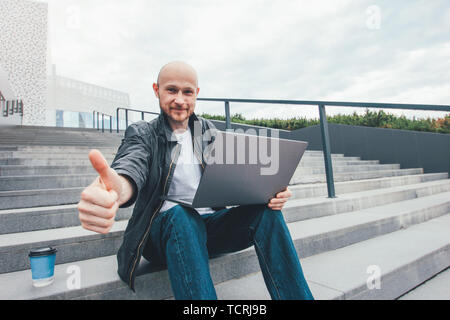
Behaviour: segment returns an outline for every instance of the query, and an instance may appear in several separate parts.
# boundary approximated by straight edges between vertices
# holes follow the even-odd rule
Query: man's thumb
[[[89,152],[89,158],[93,167],[98,173],[101,179],[105,185],[108,191],[113,190],[117,192],[120,196],[121,188],[121,182],[118,175],[108,164],[106,160],[100,151],[96,149],[94,149]]]

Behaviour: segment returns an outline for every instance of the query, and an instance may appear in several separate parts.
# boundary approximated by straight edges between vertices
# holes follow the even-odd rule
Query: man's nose
[[[176,96],[175,101],[176,105],[177,104],[183,105],[184,103],[184,99],[183,95],[181,91],[180,90]]]

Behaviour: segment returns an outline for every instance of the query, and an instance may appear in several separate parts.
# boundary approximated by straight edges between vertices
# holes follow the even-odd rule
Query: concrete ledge
[[[335,182],[350,181],[365,179],[373,179],[385,177],[401,176],[406,175],[423,174],[423,170],[420,168],[416,168],[414,169],[405,169],[387,170],[365,171],[341,173],[334,173],[333,176]],[[321,183],[326,182],[326,174],[319,174],[317,175],[294,175],[289,184]]]
[[[7,234],[43,230],[60,228],[76,226],[80,226],[76,204],[66,205],[17,209],[0,210],[0,234]],[[134,206],[126,208],[122,208],[117,211],[115,221],[126,220],[131,217]]]
[[[0,191],[28,190],[64,188],[87,187],[99,174],[90,174],[74,174],[54,175],[14,176],[0,177]]]
[[[346,246],[302,259],[302,264],[307,281],[315,285],[311,286],[316,299],[327,298],[353,299],[358,298],[390,299],[405,292],[431,275],[447,267],[450,261],[450,235],[447,231],[450,227],[450,215],[445,215],[411,227]],[[0,275],[0,280],[8,290],[1,293],[0,299],[78,299],[82,298],[95,299],[164,299],[172,297],[166,269],[138,275],[136,282],[136,295],[118,278],[115,255],[67,264],[57,265],[55,282],[51,286],[43,288],[31,288],[30,270]],[[259,271],[259,267],[253,248],[213,259],[210,263],[214,281],[221,299],[235,299],[235,294],[228,296],[223,292],[233,293],[232,289],[227,290],[221,289],[230,283],[236,283],[236,279],[228,283],[223,282],[239,276],[239,269],[230,268],[230,266],[240,266],[242,273],[240,277]],[[76,265],[81,269],[82,283],[81,289],[67,290],[66,281],[69,275],[65,272],[70,265]],[[371,265],[377,265],[381,271],[381,289],[368,290],[367,285],[367,268]],[[254,291],[251,287],[242,292],[236,293],[239,298]],[[411,241],[422,244],[419,246],[411,246]],[[224,272],[231,274],[229,279],[225,279]],[[296,240],[297,249],[301,252],[304,248],[299,247]],[[432,265],[424,270],[426,265]],[[317,296],[320,291],[322,295]]]
[[[13,233],[67,227],[79,225],[78,214],[75,203],[67,205],[51,206],[0,210],[0,234]],[[337,195],[354,192],[358,192],[376,189],[381,189],[399,186],[403,186],[425,182],[447,179],[447,173],[429,174],[406,176],[382,178],[378,179],[338,182],[335,185]],[[289,187],[293,194],[291,200],[300,198],[327,197],[327,185],[322,183],[320,184],[296,185]],[[123,220],[131,217],[132,207],[128,208],[119,209],[116,220]],[[73,193],[73,198],[78,202],[82,188],[69,189],[69,193]],[[48,190],[37,190],[35,194],[48,198]],[[59,196],[64,193],[65,189],[60,189]],[[14,202],[14,197],[10,195],[9,200]],[[16,201],[22,196],[18,195]],[[27,191],[30,193],[34,191]]]
[[[0,208],[7,209],[25,208],[45,206],[72,204],[78,203],[82,191],[84,187],[78,187],[76,188],[52,189],[30,190],[8,191],[0,191]]]
[[[398,300],[450,300],[450,268],[448,268],[441,272],[412,290],[401,296]]]
[[[18,165],[33,166],[38,165],[42,166],[59,165],[90,165],[90,162],[88,158],[87,153],[86,156],[76,156],[69,158],[57,158],[59,157],[51,158],[43,158],[39,159],[29,158],[8,158],[0,159],[0,165]],[[112,156],[105,156],[105,160],[106,159],[110,165],[115,157]]]
[[[297,199],[287,202],[283,209],[283,213],[287,222],[297,221],[359,210],[365,209],[382,205],[424,197],[450,191],[450,180],[441,180],[409,185],[377,190],[371,190],[347,194],[343,194],[334,199],[328,198],[319,198]]]
[[[394,203],[390,205],[336,215],[328,210],[328,216],[320,218],[290,223],[289,227],[295,244],[305,249],[298,255],[302,257],[333,249],[385,233],[394,231],[410,224],[419,223],[448,212],[450,208],[450,190],[448,192],[409,201],[405,203]],[[126,227],[127,221],[118,221],[114,226],[110,233],[106,235],[101,235],[85,230],[80,227],[74,227],[14,234],[0,235],[0,258],[0,273],[11,272],[28,268],[28,259],[26,254],[31,248],[49,246],[55,247],[61,252],[57,257],[57,264],[97,257],[116,253],[121,243],[121,238]],[[390,213],[388,217],[377,212]],[[315,239],[312,234],[318,234],[319,240]],[[289,222],[289,214],[285,214],[285,219]],[[419,216],[412,221],[410,216]],[[371,215],[374,211],[377,215]],[[327,241],[322,243],[322,239]]]
[[[447,267],[450,263],[450,235],[447,231],[450,226],[450,216],[446,215],[412,227],[335,250],[302,259],[302,264],[305,275],[313,294],[317,300],[340,299],[395,299],[415,286]],[[216,289],[220,299],[270,299],[260,272],[249,276],[224,282],[216,285]],[[374,266],[380,273],[379,289],[373,286],[369,290],[368,281],[371,286],[376,284],[374,274],[370,266]],[[420,247],[411,246],[411,242],[420,243]],[[236,290],[243,288],[246,290]]]

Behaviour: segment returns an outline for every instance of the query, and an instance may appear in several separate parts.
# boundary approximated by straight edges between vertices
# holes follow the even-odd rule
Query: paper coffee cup
[[[54,272],[55,260],[57,249],[50,247],[46,247],[44,248],[32,249],[29,254],[32,277],[33,286],[38,287],[42,287],[48,285],[52,283],[54,279]]]

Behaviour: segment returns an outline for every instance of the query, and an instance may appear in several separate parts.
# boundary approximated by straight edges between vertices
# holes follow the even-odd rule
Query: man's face
[[[170,122],[172,122],[178,125],[187,124],[189,118],[194,111],[196,99],[199,89],[197,86],[197,81],[196,74],[189,69],[182,66],[175,66],[173,67],[168,67],[167,69],[160,73],[159,84],[153,84],[154,91],[159,100],[160,107],[168,117]]]

